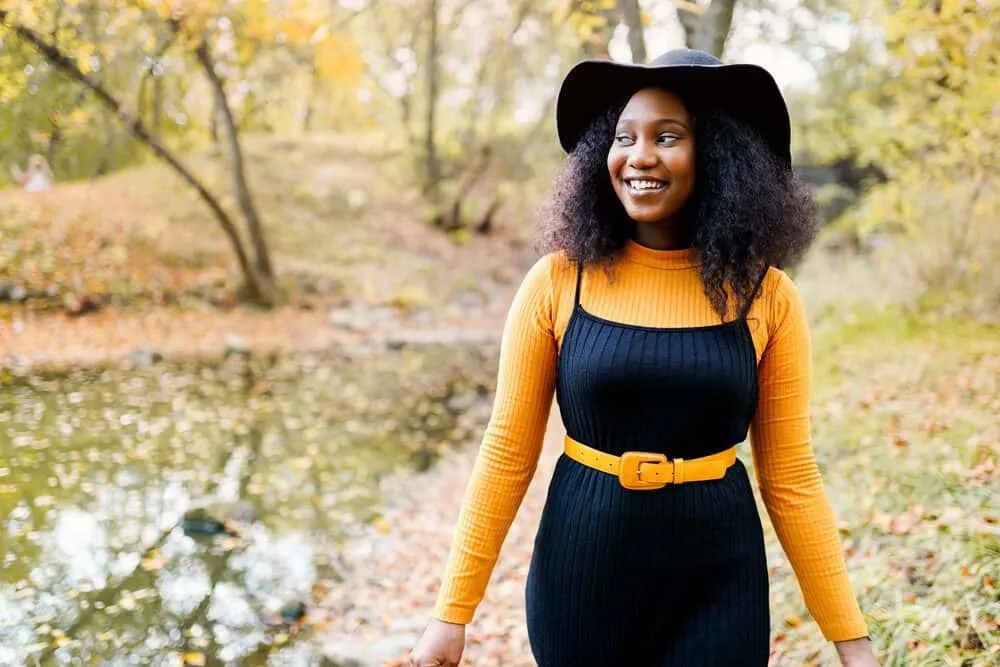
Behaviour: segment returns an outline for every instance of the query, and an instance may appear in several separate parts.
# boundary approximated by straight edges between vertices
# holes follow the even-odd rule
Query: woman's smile
[[[669,182],[663,180],[645,177],[625,179],[628,195],[635,197],[648,197],[663,193],[669,186]]]

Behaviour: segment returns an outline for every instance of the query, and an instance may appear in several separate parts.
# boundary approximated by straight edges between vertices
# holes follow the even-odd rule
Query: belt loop
[[[673,484],[682,484],[684,481],[684,459],[680,458],[672,460],[673,466]]]

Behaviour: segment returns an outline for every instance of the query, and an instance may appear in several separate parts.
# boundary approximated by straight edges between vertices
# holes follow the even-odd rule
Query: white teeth
[[[660,181],[638,180],[630,180],[626,182],[631,189],[640,191],[660,189],[666,185]]]

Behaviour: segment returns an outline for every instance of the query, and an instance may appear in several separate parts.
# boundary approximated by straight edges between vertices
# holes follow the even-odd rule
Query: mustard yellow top
[[[864,637],[868,632],[846,572],[834,515],[827,499],[811,445],[809,411],[811,372],[811,343],[806,316],[796,287],[784,272],[771,267],[747,316],[759,366],[759,404],[749,432],[755,473],[766,508],[801,587],[806,605],[828,640],[840,641]],[[537,466],[555,384],[558,352],[574,303],[576,265],[558,253],[542,257],[528,272],[512,303],[502,337],[495,404],[467,487],[434,616],[452,623],[468,624],[482,599],[503,542]],[[657,251],[629,242],[613,269],[612,281],[600,267],[585,270],[580,302],[589,313],[612,321],[654,327],[705,326],[721,322],[702,289],[697,255],[694,250]]]

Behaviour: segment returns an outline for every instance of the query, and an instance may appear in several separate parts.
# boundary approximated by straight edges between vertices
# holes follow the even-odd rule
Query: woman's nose
[[[637,141],[629,152],[628,159],[629,166],[639,169],[655,166],[657,159],[655,147],[644,141]]]

